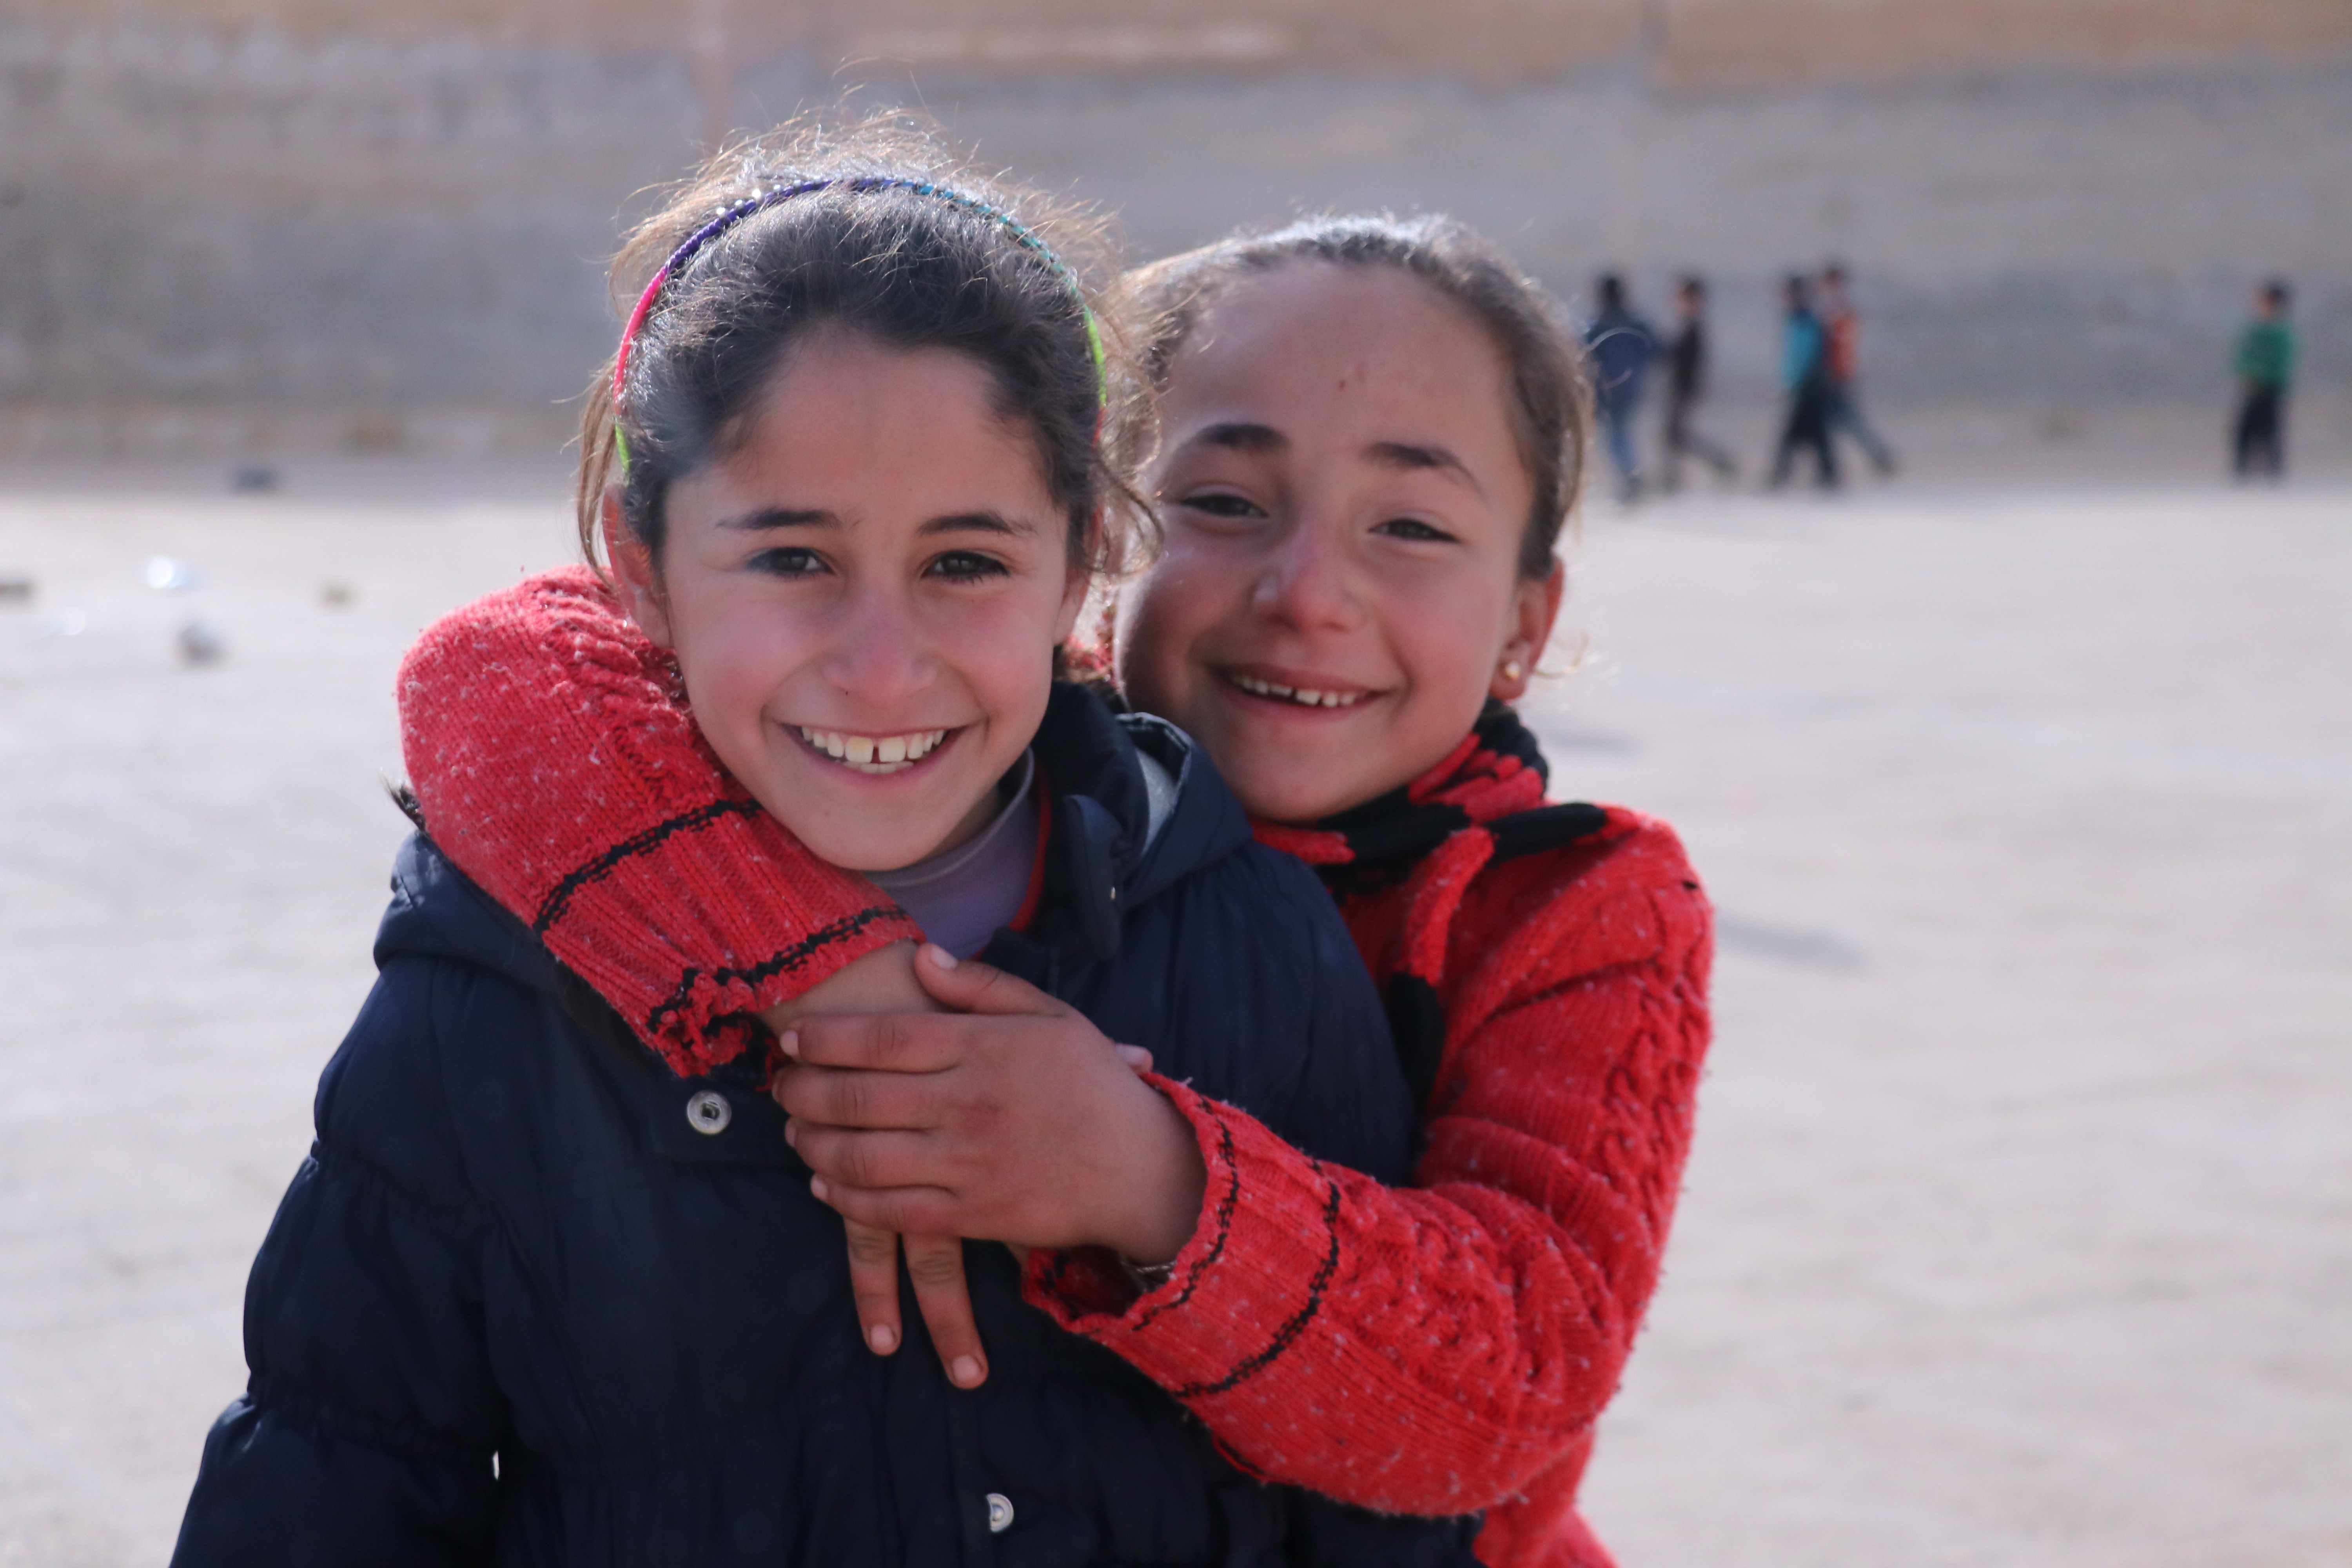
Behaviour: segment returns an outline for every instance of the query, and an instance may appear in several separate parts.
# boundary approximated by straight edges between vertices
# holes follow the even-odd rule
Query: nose
[[[1361,620],[1362,607],[1355,578],[1355,566],[1340,530],[1334,521],[1304,513],[1278,540],[1264,564],[1253,591],[1252,605],[1256,612],[1297,630],[1348,629]]]
[[[917,606],[898,584],[873,583],[845,597],[819,668],[825,681],[859,706],[887,713],[926,689],[939,679],[939,665]]]

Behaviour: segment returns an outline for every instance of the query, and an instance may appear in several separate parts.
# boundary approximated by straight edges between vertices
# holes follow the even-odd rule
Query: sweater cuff
[[[553,954],[611,1004],[639,1037],[682,1076],[703,1074],[768,1037],[756,1014],[803,994],[859,957],[898,941],[921,942],[923,932],[910,917],[861,879],[819,861],[758,815],[730,816],[709,825],[674,852],[656,852],[580,890],[543,936]]]
[[[1341,1268],[1343,1188],[1337,1173],[1298,1152],[1248,1115],[1153,1073],[1145,1079],[1171,1100],[1193,1130],[1206,1171],[1202,1216],[1165,1284],[1138,1296],[1114,1261],[1087,1251],[1033,1252],[1024,1281],[1024,1296],[1066,1329],[1106,1345],[1181,1401],[1211,1400],[1244,1384],[1287,1351],[1318,1316]]]

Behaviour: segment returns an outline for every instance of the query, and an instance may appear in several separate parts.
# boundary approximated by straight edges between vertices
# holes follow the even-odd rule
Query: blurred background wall
[[[1315,206],[1445,207],[1489,229],[1572,300],[1601,266],[1625,268],[1653,310],[1672,271],[1696,268],[1717,283],[1722,389],[1730,399],[1769,396],[1773,276],[1835,256],[1857,273],[1872,395],[1888,404],[2226,402],[2228,342],[2261,275],[2296,280],[2310,393],[2352,388],[2352,4],[2336,0],[0,0],[0,453],[545,448],[569,426],[568,399],[611,346],[601,266],[645,186],[677,174],[713,140],[838,98],[925,104],[987,161],[1114,205],[1139,258]]]

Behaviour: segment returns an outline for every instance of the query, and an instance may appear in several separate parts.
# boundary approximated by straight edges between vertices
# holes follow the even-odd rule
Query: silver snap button
[[[989,1528],[992,1533],[1001,1533],[1010,1527],[1014,1519],[1014,1509],[1010,1500],[1003,1494],[992,1492],[986,1495]]]
[[[709,1089],[695,1092],[687,1101],[686,1113],[689,1124],[696,1131],[708,1135],[716,1135],[724,1131],[731,1122],[732,1113],[731,1104],[723,1094]]]

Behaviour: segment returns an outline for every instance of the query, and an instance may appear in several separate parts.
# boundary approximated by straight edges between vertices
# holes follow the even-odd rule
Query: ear
[[[1516,702],[1529,689],[1537,662],[1547,647],[1565,595],[1565,564],[1555,558],[1549,572],[1542,580],[1521,579],[1515,587],[1507,636],[1496,657],[1496,668],[1489,688],[1492,697],[1506,702]],[[1505,670],[1516,668],[1517,675],[1506,675]]]
[[[674,647],[666,595],[654,556],[627,527],[622,514],[620,489],[615,487],[606,489],[602,509],[602,529],[622,607],[635,624],[658,647]]]

